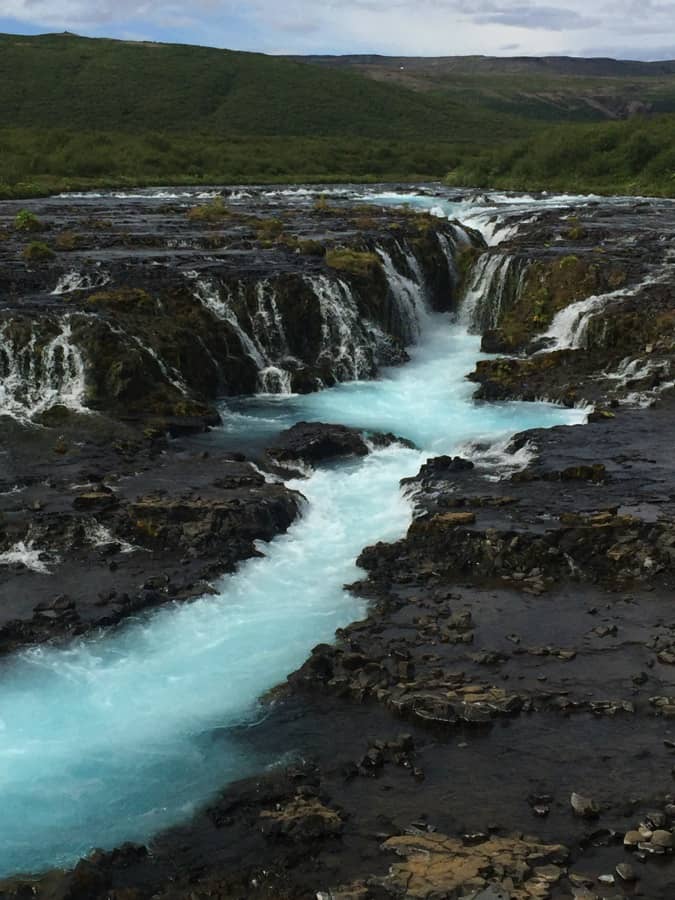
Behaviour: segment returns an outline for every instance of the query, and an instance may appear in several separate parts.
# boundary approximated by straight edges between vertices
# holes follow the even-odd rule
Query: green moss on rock
[[[145,291],[141,289],[128,287],[115,290],[98,292],[90,296],[87,301],[90,305],[106,307],[127,312],[153,312],[156,308],[156,304],[153,298]]]
[[[22,252],[22,256],[26,261],[36,263],[49,261],[55,257],[53,250],[44,242],[34,241],[27,245]]]
[[[547,329],[558,312],[571,304],[603,292],[620,288],[626,281],[626,273],[618,269],[605,270],[597,261],[574,255],[568,255],[561,258],[533,263],[528,269],[523,288],[513,302],[505,311],[491,342],[503,352],[511,352],[521,349],[534,337]]]
[[[207,203],[195,206],[189,209],[187,213],[187,217],[190,221],[204,223],[216,223],[229,216],[230,211],[225,204],[222,197],[218,196],[211,201]]]
[[[359,251],[344,247],[328,249],[325,259],[328,266],[339,271],[343,271],[359,277],[366,278],[371,277],[381,266],[379,258],[375,253],[364,251]]]
[[[23,209],[16,216],[14,220],[14,227],[16,231],[27,233],[33,233],[42,231],[45,227],[36,215],[27,210]]]

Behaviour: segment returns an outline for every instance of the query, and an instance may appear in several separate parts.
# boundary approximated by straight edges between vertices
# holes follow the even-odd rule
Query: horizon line
[[[0,32],[0,36],[24,38],[63,37],[71,37],[89,40],[113,41],[126,44],[152,44],[168,46],[182,46],[237,53],[294,59],[329,58],[363,58],[376,57],[381,59],[404,60],[439,60],[482,59],[509,60],[564,60],[603,61],[628,64],[633,63],[649,66],[655,66],[666,63],[675,63],[675,57],[651,60],[641,59],[633,57],[627,58],[603,55],[547,54],[542,55],[530,54],[512,54],[478,53],[445,55],[431,54],[389,54],[376,51],[355,53],[351,52],[277,52],[261,50],[239,49],[232,47],[222,47],[206,44],[143,38],[129,38],[101,35],[86,35],[66,29],[62,31],[49,31],[32,33],[16,32]]]

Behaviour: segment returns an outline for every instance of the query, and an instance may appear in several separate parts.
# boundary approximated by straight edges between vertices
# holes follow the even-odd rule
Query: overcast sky
[[[523,0],[241,0],[180,0],[0,0],[0,31],[27,33],[68,30],[87,35],[182,42],[275,53],[356,53],[373,52],[398,55],[536,55],[565,54],[647,59],[675,58],[675,3],[661,0],[552,0],[540,3]]]

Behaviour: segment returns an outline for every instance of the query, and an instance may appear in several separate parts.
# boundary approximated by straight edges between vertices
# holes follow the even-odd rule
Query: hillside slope
[[[84,38],[70,34],[33,36],[0,35],[0,197],[27,196],[58,190],[168,183],[392,181],[442,178],[450,170],[455,184],[490,183],[523,187],[598,186],[605,190],[648,190],[672,193],[671,155],[675,119],[663,118],[657,126],[640,114],[675,111],[675,62],[649,63],[561,58],[548,59],[332,57],[286,58],[202,47]],[[603,131],[603,120],[630,118],[616,133]],[[587,131],[563,130],[578,120],[592,123]],[[639,130],[645,122],[645,135],[634,136],[632,121]]]
[[[386,57],[374,55],[356,56],[309,56],[302,59],[319,67],[360,73],[379,83],[400,86],[420,93],[446,96],[449,101],[465,106],[478,106],[493,113],[508,114],[526,119],[548,121],[620,119],[647,112],[675,112],[675,61],[648,62],[599,58],[549,57]]]
[[[0,34],[0,127],[96,129],[114,131],[159,131],[274,136],[342,136],[401,139],[476,140],[485,132],[481,111],[467,110],[447,97],[419,94],[400,86],[377,83],[356,72],[344,72],[271,56],[191,46],[92,39],[66,34],[31,37]],[[497,136],[514,137],[519,128],[503,115],[491,124]]]

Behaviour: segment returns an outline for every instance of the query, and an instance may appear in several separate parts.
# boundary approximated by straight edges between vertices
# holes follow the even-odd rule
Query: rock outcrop
[[[383,447],[396,443],[409,447],[413,447],[410,441],[391,434],[375,433],[367,435],[357,429],[341,425],[310,422],[300,422],[281,433],[274,447],[268,448],[267,455],[276,463],[287,464],[299,461],[313,465],[322,461],[340,457],[357,456],[365,456],[370,452],[369,445]]]
[[[42,221],[54,250],[49,259],[34,265],[21,257],[24,235],[12,227],[17,204],[6,204],[0,214],[0,228],[5,238],[0,244],[0,288],[9,300],[0,314],[0,414],[35,421],[58,406],[77,412],[92,411],[153,427],[205,427],[218,420],[214,404],[220,396],[255,393],[310,392],[339,381],[373,377],[381,366],[405,361],[405,347],[416,340],[423,306],[447,311],[457,305],[462,280],[453,259],[459,252],[459,227],[430,217],[372,208],[366,217],[349,206],[281,209],[261,196],[229,205],[212,200],[193,207],[187,202],[168,205],[83,200],[31,202],[31,209]],[[461,232],[462,242],[482,246],[481,238],[469,230]]]

